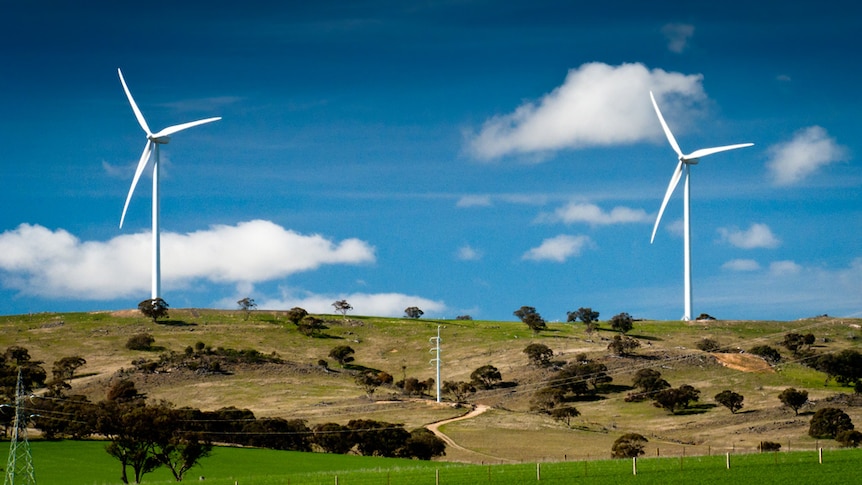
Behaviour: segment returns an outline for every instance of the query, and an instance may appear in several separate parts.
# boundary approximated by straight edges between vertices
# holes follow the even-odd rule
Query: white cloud
[[[536,222],[561,222],[566,224],[581,223],[587,223],[593,225],[604,225],[651,222],[651,216],[641,209],[636,209],[620,206],[614,208],[609,212],[604,212],[599,206],[592,204],[572,202],[555,210],[553,214],[542,213],[538,217]]]
[[[469,245],[464,245],[458,249],[457,254],[457,259],[464,261],[474,261],[478,260],[482,258],[482,253]]]
[[[300,307],[306,309],[309,313],[324,314],[335,313],[331,303],[338,300],[347,300],[354,309],[350,313],[358,315],[390,317],[399,317],[404,315],[404,309],[413,306],[419,307],[427,316],[436,315],[441,316],[447,309],[445,303],[417,296],[398,293],[384,293],[372,294],[364,293],[342,294],[319,294],[307,293],[300,295],[294,295],[292,291],[285,290],[279,298],[257,301],[260,309],[288,309],[294,307]]]
[[[468,135],[468,150],[479,159],[491,159],[507,155],[533,153],[566,148],[578,148],[636,142],[660,136],[661,131],[647,94],[651,89],[659,99],[670,94],[678,101],[682,98],[687,102],[700,101],[705,98],[701,84],[702,76],[669,72],[659,69],[650,70],[640,63],[614,66],[596,62],[585,64],[569,71],[564,83],[535,102],[527,102],[510,114],[497,116],[486,121],[478,133]],[[663,109],[673,112],[675,103],[663,101]]]
[[[737,247],[745,249],[766,248],[774,248],[780,245],[780,240],[775,236],[766,224],[755,223],[750,226],[748,230],[741,230],[735,227],[729,228],[719,228],[718,231],[721,236],[721,240]]]
[[[834,138],[830,137],[825,129],[819,126],[812,126],[796,132],[792,140],[771,146],[768,150],[770,158],[765,165],[775,185],[791,185],[799,182],[815,172],[820,168],[831,163],[846,160],[849,155],[846,147],[839,145]]]
[[[461,208],[474,207],[487,207],[492,205],[492,201],[490,196],[486,195],[466,195],[468,196],[463,196],[457,201],[456,206]]]
[[[662,33],[668,41],[668,50],[675,53],[682,53],[685,49],[687,47],[688,41],[694,34],[694,25],[686,24],[670,23],[672,24],[667,24],[662,27]]]
[[[769,270],[771,274],[777,276],[788,275],[792,275],[799,274],[802,270],[802,266],[801,266],[793,261],[785,260],[783,261],[777,261],[770,264]]]
[[[107,241],[81,241],[63,229],[53,231],[38,225],[23,224],[14,230],[0,234],[0,280],[5,287],[15,289],[25,294],[56,298],[72,298],[92,300],[104,300],[146,293],[151,282],[151,233],[141,233],[119,236]],[[283,228],[269,221],[255,220],[233,226],[217,225],[205,230],[185,234],[162,232],[162,279],[165,286],[184,287],[196,280],[205,280],[222,283],[251,283],[276,279],[329,264],[361,264],[375,261],[374,248],[364,241],[350,238],[337,243],[318,235],[303,235]]]
[[[540,246],[531,249],[522,256],[522,259],[537,261],[548,261],[563,262],[570,257],[580,255],[584,248],[589,246],[593,243],[590,238],[586,236],[559,235],[553,238],[545,239]]]
[[[760,269],[760,265],[755,260],[749,259],[735,259],[727,262],[722,265],[722,269],[738,272],[746,272],[757,271]]]

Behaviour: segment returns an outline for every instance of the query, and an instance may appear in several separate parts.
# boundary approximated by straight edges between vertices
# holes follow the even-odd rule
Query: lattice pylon
[[[31,451],[27,434],[27,424],[29,416],[25,411],[24,404],[25,400],[21,367],[19,367],[16,389],[15,418],[5,474],[4,485],[36,485],[36,480]]]

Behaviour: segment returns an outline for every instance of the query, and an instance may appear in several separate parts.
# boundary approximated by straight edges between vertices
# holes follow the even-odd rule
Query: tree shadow
[[[683,416],[690,415],[703,414],[716,407],[716,404],[708,403],[697,404],[691,405],[686,408],[673,414]]]
[[[180,320],[165,320],[161,321],[157,321],[157,324],[167,326],[185,327],[192,326],[198,326],[198,323],[190,323]]]

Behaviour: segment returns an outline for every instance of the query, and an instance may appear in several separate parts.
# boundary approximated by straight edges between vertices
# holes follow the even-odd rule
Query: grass
[[[415,485],[442,483],[455,485],[549,483],[609,484],[636,483],[640,485],[672,483],[730,485],[741,483],[777,484],[794,483],[842,484],[851,482],[857,475],[862,451],[855,449],[824,451],[822,464],[818,463],[818,455],[816,451],[730,455],[730,469],[726,465],[726,455],[662,458],[640,458],[637,462],[637,475],[633,476],[633,463],[629,459],[609,460],[536,462],[514,464],[472,465],[380,458],[236,448],[216,448],[212,456],[187,473],[186,480],[195,482],[203,475],[206,483],[216,485],[310,485],[338,483],[342,485],[398,484]],[[73,441],[53,442],[33,441],[31,445],[37,481],[42,484],[85,485],[119,485],[119,463],[104,452],[104,443],[93,441]],[[143,484],[161,484],[176,483],[164,468],[144,476]]]
[[[601,330],[588,336],[582,324],[548,323],[549,330],[535,335],[521,322],[419,320],[333,315],[320,316],[329,321],[325,339],[301,336],[282,312],[253,311],[246,321],[243,312],[191,309],[171,309],[171,324],[154,324],[135,311],[0,316],[0,349],[21,344],[50,371],[51,363],[61,357],[78,355],[88,360],[70,392],[84,394],[94,401],[102,400],[115,372],[137,358],[155,358],[159,353],[131,351],[124,346],[130,336],[144,331],[155,336],[155,345],[178,352],[200,341],[211,346],[274,353],[297,365],[288,370],[274,366],[232,368],[229,375],[202,376],[175,372],[155,375],[135,375],[136,386],[152,399],[166,399],[178,406],[191,406],[207,410],[230,406],[252,409],[256,415],[306,419],[311,424],[366,418],[404,423],[408,430],[466,412],[428,399],[418,402],[403,399],[396,390],[380,388],[370,402],[349,373],[326,357],[336,344],[354,347],[356,364],[387,371],[398,380],[406,376],[424,379],[435,376],[429,340],[442,324],[443,380],[468,380],[471,371],[487,363],[498,367],[504,378],[518,386],[478,392],[471,401],[492,406],[492,411],[475,419],[451,423],[442,429],[470,452],[449,449],[446,459],[480,463],[594,458],[608,452],[614,439],[625,432],[637,432],[649,437],[647,455],[681,455],[685,447],[691,454],[740,450],[753,451],[762,439],[812,449],[816,442],[807,436],[808,408],[799,417],[781,407],[776,396],[787,386],[808,390],[811,398],[822,402],[831,395],[853,391],[832,381],[824,387],[825,375],[793,362],[791,354],[778,346],[787,332],[814,333],[818,340],[815,350],[820,353],[862,347],[860,320],[822,318],[785,322],[761,321],[716,321],[708,322],[638,321],[630,333],[644,344],[632,358],[609,358],[606,339],[612,335],[603,321]],[[599,399],[574,402],[581,414],[570,427],[529,411],[532,392],[545,384],[551,372],[530,367],[522,349],[533,342],[549,345],[558,361],[572,360],[582,352],[607,364],[616,390]],[[674,386],[690,384],[701,390],[700,405],[713,405],[713,396],[727,388],[745,395],[743,411],[732,416],[724,407],[705,407],[688,414],[673,416],[647,402],[627,403],[624,399],[634,371],[646,367],[655,368]],[[740,372],[719,365],[695,346],[704,336],[717,340],[724,347],[746,349],[763,343],[780,349],[785,360],[773,373]],[[862,407],[844,409],[859,426],[862,421]],[[326,358],[334,372],[323,372],[316,362]]]

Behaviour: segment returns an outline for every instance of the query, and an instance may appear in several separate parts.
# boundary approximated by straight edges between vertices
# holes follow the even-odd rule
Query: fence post
[[[435,484],[438,485],[439,485],[439,469],[435,469]]]
[[[537,481],[541,481],[541,476],[540,463],[537,463],[536,466],[536,475]]]
[[[338,477],[339,476],[335,475],[335,485],[338,485]]]
[[[636,476],[637,474],[637,457],[633,457],[632,459],[633,471],[633,475]]]
[[[823,455],[822,451],[823,451],[822,447],[820,448],[818,448],[818,452],[819,464],[822,464],[823,462]]]
[[[730,454],[728,451],[726,454],[726,468],[729,469],[730,469]]]

